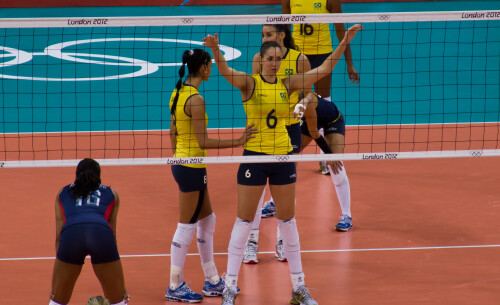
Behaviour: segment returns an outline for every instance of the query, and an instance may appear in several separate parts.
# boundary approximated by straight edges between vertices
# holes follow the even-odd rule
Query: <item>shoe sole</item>
[[[278,261],[283,262],[287,262],[287,258],[286,257],[284,258],[280,258],[276,253],[275,255],[275,259],[276,257]]]
[[[202,291],[202,294],[207,297],[214,297],[221,296],[222,294],[222,292],[218,293],[220,292],[214,292]]]
[[[170,301],[180,302],[189,303],[199,303],[203,300],[188,300],[179,298],[169,297],[166,296],[165,298]]]
[[[341,228],[337,226],[336,225],[335,230],[341,232],[346,232],[351,230],[352,228],[352,226],[348,228]]]
[[[258,260],[251,260],[245,261],[244,259],[243,263],[248,264],[257,264],[258,262]]]
[[[261,218],[266,218],[271,217],[276,215],[276,213],[271,213],[273,214],[263,214],[262,213]]]

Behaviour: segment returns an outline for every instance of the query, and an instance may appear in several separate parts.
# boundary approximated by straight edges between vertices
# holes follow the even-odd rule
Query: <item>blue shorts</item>
[[[318,124],[317,128],[319,129],[323,128],[324,134],[324,135],[337,133],[342,135],[345,136],[345,122],[342,114],[340,114],[338,119],[336,121],[323,124]],[[311,136],[308,129],[307,122],[308,121],[302,121],[301,128],[301,133],[306,136],[311,137]]]
[[[92,264],[109,263],[120,259],[114,235],[110,227],[96,223],[83,223],[69,226],[61,232],[59,248],[56,257],[63,262],[78,265],[83,265],[86,256],[90,254]]]
[[[311,67],[311,69],[313,69],[320,66],[328,57],[328,56],[333,53],[326,53],[328,54],[324,54],[306,55],[310,63]]]
[[[300,153],[301,149],[301,145],[302,143],[300,122],[287,126],[286,126],[291,142],[293,149],[292,153]]]
[[[206,168],[193,168],[185,166],[179,165],[172,165],[171,168],[173,176],[178,185],[180,191],[184,192],[188,192],[199,191],[207,189],[207,173]]]
[[[237,181],[239,185],[259,186],[266,185],[269,177],[269,185],[284,185],[291,184],[296,182],[296,166],[294,162],[283,162],[281,163],[244,163],[240,164],[237,176]],[[261,153],[244,150],[243,155],[266,155]]]

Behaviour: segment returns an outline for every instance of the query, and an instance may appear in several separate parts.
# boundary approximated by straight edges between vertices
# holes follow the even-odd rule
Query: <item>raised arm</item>
[[[352,55],[350,45],[347,45],[344,54],[347,66],[348,75],[351,83],[359,84],[360,79],[358,73],[354,67],[352,59]],[[331,13],[342,13],[341,3],[340,0],[329,0],[328,3],[328,11]],[[334,23],[335,30],[338,41],[341,42],[344,36],[346,31],[345,27],[343,23]]]
[[[214,60],[218,68],[221,75],[225,77],[228,82],[233,86],[241,90],[243,95],[243,91],[248,91],[249,89],[253,90],[254,83],[252,76],[242,71],[238,71],[228,66],[227,62],[222,53],[219,47],[218,33],[217,32],[214,36],[208,35],[203,40],[206,47],[210,48],[213,54]]]
[[[260,53],[256,53],[253,58],[252,63],[252,74],[259,74],[261,72],[260,69],[260,65],[259,61],[260,57]]]
[[[199,147],[203,149],[220,148],[227,148],[240,146],[244,144],[248,139],[253,138],[258,129],[253,127],[256,124],[252,124],[246,127],[243,135],[239,138],[230,139],[226,140],[209,138],[206,126],[205,113],[205,103],[203,97],[197,95],[190,98],[186,106],[186,113],[191,115],[194,131]]]
[[[307,88],[311,86],[320,79],[330,74],[345,50],[346,46],[350,43],[358,31],[362,30],[362,25],[357,24],[349,28],[346,32],[344,37],[333,53],[329,55],[323,63],[318,67],[303,74],[298,74],[290,76],[290,85],[289,90],[294,91],[303,88]]]

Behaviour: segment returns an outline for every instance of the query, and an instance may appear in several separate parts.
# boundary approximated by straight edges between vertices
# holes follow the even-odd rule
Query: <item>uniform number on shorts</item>
[[[99,190],[98,190],[90,192],[85,198],[80,197],[77,199],[76,200],[76,206],[88,205],[93,206],[99,206],[101,193]]]
[[[300,25],[300,35],[308,35],[306,36],[312,35],[314,30],[312,25],[305,23]]]
[[[252,177],[251,176],[251,174],[248,168],[245,173],[245,177],[248,178]]]
[[[273,109],[267,116],[266,121],[266,125],[267,123],[268,128],[272,129],[276,127],[278,119],[277,118],[277,117],[273,115],[275,113],[275,109]]]

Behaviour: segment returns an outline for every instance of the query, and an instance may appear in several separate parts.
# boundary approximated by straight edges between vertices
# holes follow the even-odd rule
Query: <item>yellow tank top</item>
[[[180,90],[177,105],[175,111],[175,124],[177,135],[177,142],[174,157],[206,157],[206,150],[199,147],[193,128],[192,118],[185,113],[185,106],[190,97],[199,94],[198,90],[194,87],[190,85],[183,85]],[[205,168],[207,164],[181,164],[185,166],[195,168]],[[177,89],[172,93],[169,105],[170,109],[171,109],[177,90]],[[208,123],[208,118],[205,112],[205,119],[207,125]]]
[[[298,51],[292,49],[288,49],[287,52],[281,62],[280,68],[277,74],[280,78],[284,78],[298,73],[298,59],[301,53]],[[299,102],[299,96],[298,91],[294,91],[289,97],[290,108],[289,109],[289,115],[285,119],[285,125],[290,126],[288,125],[294,124],[299,122],[294,120],[292,114],[294,110],[295,105]]]
[[[307,55],[325,54],[333,52],[329,24],[294,24],[293,27],[292,37],[294,38],[295,43],[299,48],[300,52]],[[290,6],[291,14],[325,14],[329,13],[327,6],[327,0],[290,0]]]
[[[255,87],[251,97],[243,103],[248,125],[255,123],[255,127],[259,129],[255,138],[250,139],[244,146],[246,150],[274,155],[280,155],[287,154],[292,151],[291,143],[285,125],[285,119],[288,115],[290,108],[288,98],[287,89],[283,83],[281,78],[277,76],[275,83],[268,83],[259,75],[253,75],[255,83]]]

